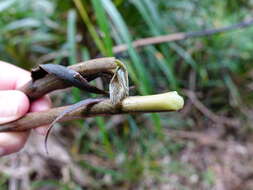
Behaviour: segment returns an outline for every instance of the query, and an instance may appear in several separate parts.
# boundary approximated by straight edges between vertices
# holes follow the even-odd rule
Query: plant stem
[[[33,81],[31,81],[25,85],[20,89],[18,89],[22,91],[31,99],[36,99],[54,90],[66,88],[70,86],[60,79],[59,80],[56,76],[49,74],[44,77],[40,79]],[[87,77],[98,73],[106,72],[106,73],[110,72],[115,69],[116,69],[117,65],[115,62],[117,60],[113,57],[108,57],[110,58],[103,58],[95,59],[79,63],[68,67],[69,68],[74,70],[80,73],[83,77]]]
[[[59,121],[66,121],[75,119],[80,118],[92,117],[100,115],[111,115],[115,114],[136,113],[164,112],[180,110],[183,106],[184,102],[183,98],[174,91],[161,94],[144,96],[136,96],[128,97],[123,100],[120,108],[112,104],[109,99],[105,99],[89,108],[86,106],[76,110],[68,114]],[[70,106],[64,106],[50,109],[46,111],[29,113],[22,118],[16,121],[6,124],[0,125],[0,132],[9,131],[22,131],[26,130],[40,126],[49,124],[58,116],[65,110]]]

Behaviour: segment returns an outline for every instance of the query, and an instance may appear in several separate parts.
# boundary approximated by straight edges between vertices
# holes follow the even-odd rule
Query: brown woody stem
[[[141,113],[150,112],[157,112],[176,111],[182,108],[184,103],[183,98],[176,93],[178,92],[170,92],[162,94],[145,96],[133,96],[125,98],[122,102],[121,108],[112,104],[108,98],[94,105],[88,109],[87,106],[74,111],[64,117],[59,121],[66,121],[79,118],[93,117],[99,115],[108,115],[117,114],[143,112]],[[70,106],[65,106],[63,107],[53,108],[49,110],[41,112],[35,112],[26,114],[23,118],[7,124],[0,125],[0,132],[11,131],[22,131],[40,126],[49,124],[66,109]]]
[[[62,80],[51,74],[49,74],[44,77],[40,79],[33,81],[31,81],[21,88],[20,90],[24,92],[31,99],[36,99],[54,90],[61,89],[69,87],[69,85],[65,82]],[[108,57],[110,58],[104,58],[94,59],[77,64],[67,67],[79,72],[82,76],[86,77],[97,73],[108,72],[113,71],[111,70],[116,69],[117,65],[115,62],[117,60],[113,57]]]

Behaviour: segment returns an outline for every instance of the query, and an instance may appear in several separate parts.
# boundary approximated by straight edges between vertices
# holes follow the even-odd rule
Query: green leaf
[[[108,21],[107,14],[106,16],[105,11],[102,5],[100,0],[92,0],[92,2],[95,12],[96,17],[100,28],[102,33],[102,36],[106,50],[106,55],[109,56],[113,56],[112,48],[113,46],[112,39],[110,35],[110,25]]]
[[[17,20],[12,22],[5,27],[4,30],[5,31],[9,31],[21,29],[34,28],[36,28],[40,26],[41,24],[42,23],[38,20],[33,18],[25,18],[23,19]]]
[[[98,48],[102,53],[103,55],[104,53],[105,56],[106,52],[105,48],[100,38],[97,33],[95,28],[92,23],[85,8],[82,3],[81,0],[73,0],[80,14],[83,21],[86,25],[90,34],[92,37]]]
[[[76,64],[77,63],[76,58],[76,14],[74,10],[70,10],[68,14],[68,18],[67,35],[67,41],[69,53],[69,59],[70,65]]]
[[[4,0],[6,1],[1,1],[0,4],[0,12],[2,12],[7,9],[11,7],[17,0]]]

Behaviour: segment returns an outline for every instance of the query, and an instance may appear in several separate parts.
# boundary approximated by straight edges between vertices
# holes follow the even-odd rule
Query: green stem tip
[[[175,111],[179,110],[183,108],[184,102],[183,98],[175,91],[171,92],[170,92],[154,95],[142,96],[138,96],[128,97],[122,101],[122,107],[123,111],[129,112],[134,111],[150,112],[169,111]]]

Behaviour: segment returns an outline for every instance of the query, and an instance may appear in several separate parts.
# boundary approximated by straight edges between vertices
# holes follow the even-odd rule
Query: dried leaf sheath
[[[21,88],[18,90],[20,90],[26,94],[30,99],[36,99],[41,97],[46,94],[55,90],[66,88],[72,86],[69,84],[65,84],[67,83],[62,80],[57,78],[58,77],[51,74],[46,75],[41,78],[39,76],[38,79],[34,81],[29,82]],[[117,68],[117,64],[115,64],[115,60],[117,60],[113,57],[108,57],[110,58],[103,58],[95,59],[87,61],[68,67],[78,72],[85,78],[89,81],[89,78],[100,73],[110,73]]]
[[[92,93],[103,94],[109,94],[104,91],[96,87],[89,84],[88,82],[82,75],[70,68],[67,68],[63,66],[54,64],[43,64],[45,65],[41,65],[38,67],[50,74],[54,75],[60,79],[61,79],[67,84],[72,85],[81,89]]]
[[[86,109],[89,109],[89,107],[99,102],[103,101],[103,99],[87,99],[85,100],[84,100],[70,106],[66,109],[58,116],[56,117],[50,125],[46,133],[45,139],[44,142],[46,152],[48,153],[47,143],[48,137],[55,123],[56,123],[68,114],[69,114],[74,111],[79,110],[77,109],[86,107]]]
[[[122,63],[117,60],[117,62],[119,65],[116,70],[110,82],[109,87],[110,99],[113,105],[120,105],[121,101],[128,96],[129,96],[129,86],[128,73],[123,63]]]

